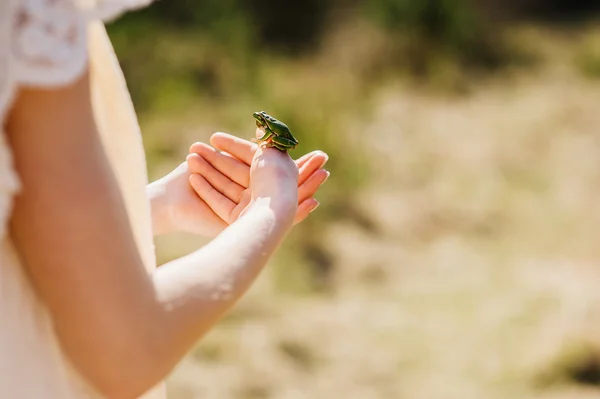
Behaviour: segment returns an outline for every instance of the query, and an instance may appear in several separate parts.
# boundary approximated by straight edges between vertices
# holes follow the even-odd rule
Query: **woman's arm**
[[[253,185],[264,193],[264,198],[257,198],[248,213],[202,250],[165,265],[153,277],[146,272],[136,246],[116,181],[107,161],[93,120],[88,79],[87,74],[71,86],[53,90],[24,90],[19,93],[6,125],[24,190],[16,198],[11,226],[17,248],[39,294],[50,310],[61,345],[78,370],[100,391],[110,398],[131,398],[141,394],[162,380],[196,341],[245,291],[290,229],[296,209],[297,169],[291,160],[287,164],[283,154],[270,154],[264,173],[271,171],[280,191],[269,192],[268,182]]]

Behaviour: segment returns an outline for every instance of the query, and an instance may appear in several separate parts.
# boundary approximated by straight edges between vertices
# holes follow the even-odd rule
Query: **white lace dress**
[[[88,64],[90,70],[95,118],[100,131],[105,149],[120,185],[139,249],[149,272],[156,267],[149,206],[145,191],[147,180],[146,167],[140,132],[122,74],[102,22],[130,9],[147,5],[152,0],[0,0],[0,129],[2,129],[14,95],[20,86],[38,86],[49,87],[62,85],[77,79]],[[13,198],[20,188],[19,177],[13,167],[12,154],[3,130],[0,132],[0,399],[87,399],[100,397],[72,368],[61,352],[53,331],[51,320],[43,304],[39,300],[20,264],[18,256],[14,250],[7,224],[10,217]],[[143,399],[162,399],[166,398],[163,383],[145,394]]]

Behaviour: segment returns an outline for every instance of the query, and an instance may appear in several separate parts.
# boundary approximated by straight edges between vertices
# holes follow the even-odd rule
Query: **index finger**
[[[250,165],[258,147],[256,143],[225,133],[218,132],[213,134],[210,139],[210,143],[215,147],[222,151],[226,152],[248,165]]]

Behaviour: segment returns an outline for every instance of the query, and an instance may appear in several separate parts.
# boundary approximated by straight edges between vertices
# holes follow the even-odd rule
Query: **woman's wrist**
[[[297,197],[292,198],[278,197],[263,197],[254,199],[248,207],[243,213],[246,214],[254,211],[261,212],[267,212],[271,214],[275,223],[276,223],[278,228],[289,229],[293,224],[293,220],[297,210]]]
[[[169,209],[168,197],[166,194],[166,186],[160,179],[147,185],[146,190],[147,196],[150,203],[153,231],[154,235],[161,235],[170,233],[173,229],[171,217],[171,213]]]

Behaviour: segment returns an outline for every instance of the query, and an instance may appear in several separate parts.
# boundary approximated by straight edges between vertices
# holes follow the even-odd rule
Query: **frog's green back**
[[[293,136],[288,126],[284,123],[268,115],[267,114],[266,118],[268,122],[270,129],[274,131],[277,135],[288,138],[293,139]]]
[[[274,123],[270,123],[270,126],[272,130],[276,132],[279,136],[288,137],[292,137],[291,131],[290,130],[288,126],[282,122],[278,121]]]

